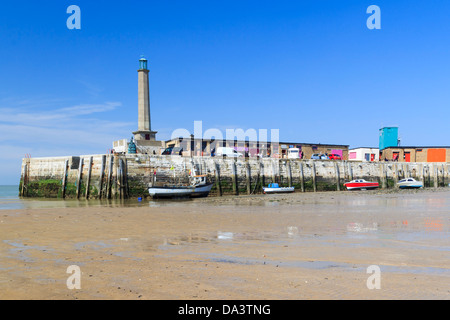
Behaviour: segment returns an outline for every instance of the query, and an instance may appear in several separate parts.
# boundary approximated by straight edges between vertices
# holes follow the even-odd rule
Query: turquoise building
[[[397,147],[398,145],[398,127],[384,127],[379,130],[379,150],[381,151],[386,148],[391,147]]]

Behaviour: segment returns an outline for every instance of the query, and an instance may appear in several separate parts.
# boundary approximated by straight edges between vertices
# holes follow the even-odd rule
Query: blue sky
[[[450,2],[446,0],[422,1],[320,1],[244,1],[104,1],[39,1],[3,2],[0,11],[0,127],[0,184],[18,184],[21,160],[26,153],[34,157],[105,153],[115,140],[130,137],[137,128],[137,76],[138,60],[142,53],[149,61],[152,129],[158,131],[157,139],[168,139],[174,129],[183,128],[193,131],[194,120],[203,120],[203,129],[218,128],[224,132],[226,128],[280,129],[280,141],[344,144],[352,146],[378,146],[378,130],[383,126],[398,126],[403,145],[449,145],[450,59]],[[74,4],[81,8],[81,30],[69,30],[66,25],[67,7]],[[366,25],[368,5],[377,4],[381,10],[381,30],[369,30]]]

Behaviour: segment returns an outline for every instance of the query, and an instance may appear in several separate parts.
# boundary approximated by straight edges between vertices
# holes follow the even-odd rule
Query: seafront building
[[[349,153],[348,160],[351,161],[359,161],[368,162],[379,161],[379,148],[367,147],[359,147],[357,148],[353,148],[349,149]]]

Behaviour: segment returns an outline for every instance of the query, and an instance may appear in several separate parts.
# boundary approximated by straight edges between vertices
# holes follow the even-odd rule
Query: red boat
[[[356,179],[358,180],[353,180],[344,184],[345,187],[349,190],[364,190],[375,189],[379,187],[379,183],[377,182],[369,182],[363,179]]]

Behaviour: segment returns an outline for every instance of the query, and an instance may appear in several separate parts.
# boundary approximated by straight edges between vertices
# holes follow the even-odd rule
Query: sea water
[[[23,206],[19,197],[19,186],[17,185],[0,185],[0,209],[18,209],[23,208]]]
[[[179,206],[185,204],[178,201],[156,201],[150,200],[142,201],[142,199],[129,199],[125,200],[115,199],[102,200],[94,199],[90,200],[78,199],[38,198],[19,197],[19,185],[0,185],[0,210],[38,209],[45,208],[62,208],[85,207],[101,206],[116,207],[138,207],[145,206],[143,207],[164,206]]]

